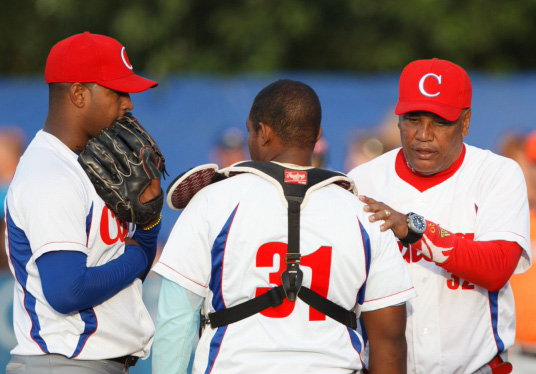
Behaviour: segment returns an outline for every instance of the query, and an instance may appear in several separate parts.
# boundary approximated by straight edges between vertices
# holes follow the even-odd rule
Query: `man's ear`
[[[468,135],[470,124],[471,114],[472,116],[471,108],[468,108],[463,119],[462,126],[462,136],[465,137]]]
[[[273,141],[273,138],[275,135],[271,127],[268,125],[262,122],[259,123],[260,129],[259,127],[258,135],[261,141],[261,145],[264,146],[268,144]]]
[[[321,125],[319,128],[318,134],[316,140],[317,143],[320,139],[322,135],[322,132],[323,130]]]
[[[72,84],[69,90],[69,97],[71,101],[75,106],[79,108],[83,108],[86,104],[86,102],[89,98],[90,92],[89,94],[89,89],[80,83],[77,82]]]

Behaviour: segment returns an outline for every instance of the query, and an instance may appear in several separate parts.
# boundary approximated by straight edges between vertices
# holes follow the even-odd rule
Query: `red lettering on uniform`
[[[303,256],[301,264],[312,269],[311,289],[326,298],[328,293],[331,265],[332,251],[332,247],[328,246],[321,246],[319,249],[309,255]],[[315,321],[326,320],[326,315],[313,308],[309,308],[309,321]]]
[[[274,255],[278,254],[279,260],[277,266],[277,271],[269,273],[268,282],[277,286],[281,285],[281,275],[286,268],[285,259],[285,255],[287,252],[287,244],[279,242],[264,243],[258,250],[256,258],[256,267],[274,267]],[[276,307],[270,307],[260,312],[263,316],[274,318],[283,318],[289,316],[292,312],[294,308],[294,303],[285,298],[282,304]],[[271,287],[257,287],[255,297],[259,296],[265,293],[271,289]]]
[[[431,262],[428,258],[424,256],[421,252],[414,248],[411,244],[406,248],[400,241],[397,241],[400,251],[404,259],[408,263],[414,263],[418,262],[422,259]],[[475,288],[473,284],[465,280],[454,274],[450,273],[450,279],[447,279],[446,282],[447,287],[452,290],[456,290],[460,288],[463,290],[471,290]],[[464,234],[460,233],[456,233],[455,235],[465,239],[474,240],[474,233],[468,233]]]
[[[114,213],[106,205],[102,211],[100,225],[100,230],[101,238],[104,243],[108,245],[112,245],[119,241],[123,242],[128,233],[128,222],[120,220],[116,218]],[[111,221],[115,221],[115,225]],[[114,237],[111,236],[113,232]],[[112,229],[116,226],[115,230]]]
[[[327,297],[329,287],[331,264],[332,247],[328,246],[322,246],[315,251],[302,257],[301,265],[312,269],[311,289],[321,295]],[[285,257],[287,250],[287,244],[279,242],[268,242],[259,247],[256,257],[256,267],[277,267],[277,270],[269,273],[268,282],[277,286],[281,285],[281,275],[286,268]],[[295,303],[285,298],[282,304],[276,307],[270,307],[260,312],[263,316],[274,318],[283,318],[289,316],[294,309]],[[309,306],[309,321],[320,321],[326,319],[326,315]],[[257,287],[255,295],[257,297],[269,291],[272,287]],[[280,259],[276,263],[275,255]]]
[[[404,259],[407,263],[410,263],[411,259],[410,252],[410,250],[401,243],[403,242],[397,241],[397,243],[399,247],[399,249]]]
[[[419,251],[410,244],[407,248],[399,241],[397,241],[400,251],[404,259],[408,263],[414,263],[418,262],[422,259],[429,262],[432,262]],[[460,233],[456,233],[455,235],[466,239],[473,240],[474,238],[474,233],[468,233],[464,234]]]
[[[465,290],[474,289],[474,285],[471,283],[467,281],[462,279],[458,276],[451,273],[451,279],[447,279],[447,287],[450,289],[455,290],[459,288],[461,282],[461,289]]]
[[[431,261],[427,258],[420,252],[410,244],[407,248],[399,241],[397,241],[401,253],[404,259],[407,263],[414,263],[418,262],[422,259],[423,259],[430,262]]]
[[[454,290],[458,288],[459,287],[460,279],[459,277],[453,274],[451,274],[451,279],[448,279],[446,283],[448,288]]]

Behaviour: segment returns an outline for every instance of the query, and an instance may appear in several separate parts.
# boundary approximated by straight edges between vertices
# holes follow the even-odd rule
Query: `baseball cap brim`
[[[414,111],[425,111],[433,113],[449,121],[453,121],[457,120],[460,116],[462,112],[463,108],[458,108],[446,105],[441,103],[428,101],[405,101],[398,103],[395,109],[395,114],[399,115]]]
[[[134,93],[141,92],[146,90],[157,86],[159,82],[134,74],[132,74],[127,76],[120,78],[112,80],[102,81],[97,81],[96,83],[102,86],[116,91],[130,93]]]

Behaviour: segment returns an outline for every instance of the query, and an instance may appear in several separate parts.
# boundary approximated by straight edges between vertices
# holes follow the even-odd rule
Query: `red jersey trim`
[[[465,144],[463,144],[462,151],[456,162],[455,160],[450,167],[438,173],[431,175],[423,175],[413,170],[409,165],[405,157],[402,149],[400,149],[396,157],[395,166],[395,170],[398,176],[403,180],[421,192],[440,184],[452,176],[459,169],[463,162],[466,152]]]
[[[407,292],[413,289],[414,289],[414,287],[410,287],[410,288],[397,292],[396,293],[384,296],[373,299],[368,300],[364,301],[364,304],[368,302],[371,302],[387,298],[398,295],[399,294]],[[390,305],[393,306],[395,305]]]

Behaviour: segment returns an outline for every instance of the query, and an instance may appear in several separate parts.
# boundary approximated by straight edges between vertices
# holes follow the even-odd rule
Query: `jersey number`
[[[312,270],[311,289],[324,297],[327,297],[330,277],[332,247],[326,246],[322,246],[314,252],[302,257],[300,265],[308,267]],[[279,255],[279,262],[278,271],[269,273],[269,283],[273,284],[277,286],[281,285],[281,275],[286,268],[285,257],[287,250],[287,244],[279,242],[264,243],[258,250],[256,258],[256,267],[274,267],[275,255]],[[283,318],[289,316],[292,312],[296,302],[291,302],[285,298],[282,304],[277,307],[271,307],[260,312],[263,316],[274,318]],[[309,306],[309,321],[316,321],[325,320],[325,315],[313,308]],[[257,287],[255,296],[262,295],[268,291],[271,287]]]
[[[459,288],[460,286],[460,282],[463,281],[461,284],[461,289],[474,289],[474,285],[467,281],[462,279],[458,276],[451,274],[451,279],[447,280],[447,287],[450,289],[455,290]]]

